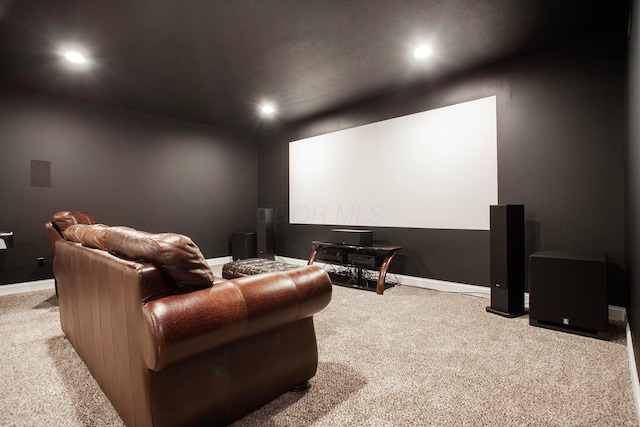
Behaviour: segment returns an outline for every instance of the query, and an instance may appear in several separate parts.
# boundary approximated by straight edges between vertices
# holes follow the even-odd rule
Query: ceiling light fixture
[[[92,68],[95,64],[85,48],[81,45],[75,43],[60,45],[55,53],[60,58],[61,64],[68,70],[79,70],[84,71]]]
[[[430,47],[425,45],[421,45],[417,47],[416,47],[414,51],[414,57],[420,60],[424,59],[430,56],[432,52]]]
[[[266,102],[262,104],[261,103],[260,110],[263,115],[270,116],[274,115],[277,111],[275,107],[272,103],[268,103]]]
[[[68,61],[73,63],[76,64],[85,64],[87,61],[86,57],[81,53],[77,51],[65,51],[64,56]]]

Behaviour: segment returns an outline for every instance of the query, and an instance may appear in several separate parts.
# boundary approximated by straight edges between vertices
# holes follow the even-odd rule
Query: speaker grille
[[[259,208],[257,211],[257,241],[258,257],[263,258],[271,259],[271,260],[275,259],[275,240],[274,221],[273,208]]]
[[[31,187],[51,187],[51,162],[49,161],[31,160]]]
[[[491,308],[504,313],[524,312],[524,284],[525,280],[524,265],[525,260],[524,247],[524,205],[491,205],[490,210],[490,264]]]

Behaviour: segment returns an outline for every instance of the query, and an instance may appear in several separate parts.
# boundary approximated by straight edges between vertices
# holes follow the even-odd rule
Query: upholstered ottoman
[[[279,271],[286,271],[301,268],[299,265],[288,264],[283,262],[260,258],[248,258],[250,259],[237,260],[223,264],[222,275],[224,279],[231,279],[263,273]]]

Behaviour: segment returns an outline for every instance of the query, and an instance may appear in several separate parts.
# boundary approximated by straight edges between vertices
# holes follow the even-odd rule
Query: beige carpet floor
[[[528,326],[528,317],[506,319],[486,312],[487,299],[396,285],[382,296],[366,291],[335,287],[331,305],[315,317],[320,360],[317,374],[306,393],[288,393],[237,422],[238,426],[637,426],[623,329],[619,324],[612,340],[606,341]],[[51,290],[0,297],[0,426],[122,426],[121,421],[61,332],[56,298]]]

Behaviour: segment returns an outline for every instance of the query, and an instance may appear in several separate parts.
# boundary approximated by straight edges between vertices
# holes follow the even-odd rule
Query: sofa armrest
[[[64,239],[63,238],[59,231],[55,227],[55,225],[50,221],[45,222],[45,227],[51,252],[55,257],[55,242],[58,240]]]
[[[159,371],[233,342],[239,341],[296,321],[312,316],[327,306],[331,299],[332,285],[327,273],[318,266],[306,266],[297,270],[260,274],[217,283],[213,287],[184,294],[167,296],[144,304],[143,308],[150,330],[149,342],[141,341],[142,351],[148,369]]]

